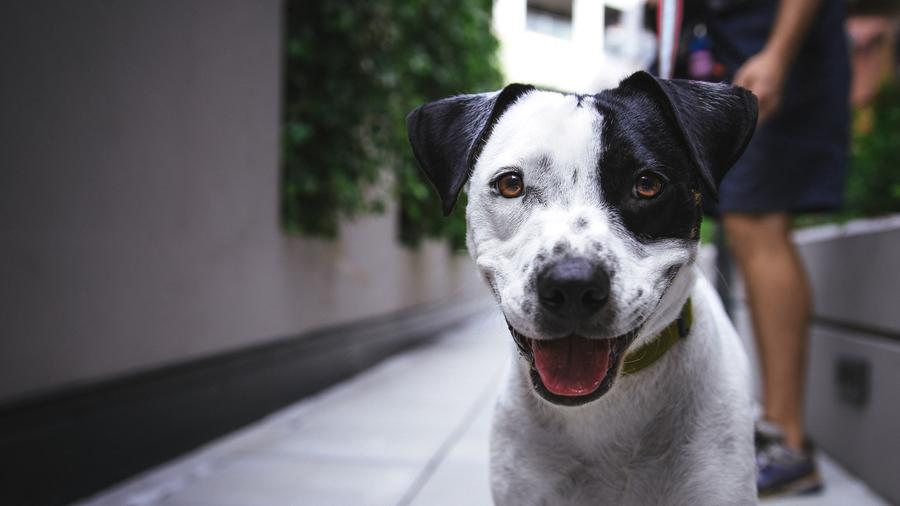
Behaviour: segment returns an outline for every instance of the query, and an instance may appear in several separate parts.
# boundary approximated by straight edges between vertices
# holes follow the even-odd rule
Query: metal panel
[[[885,336],[900,337],[900,264],[900,217],[895,216],[876,220],[863,220],[840,226],[821,227],[796,234],[798,245],[807,267],[814,292],[815,307],[814,314],[817,319],[855,326]]]
[[[850,470],[865,480],[868,485],[894,503],[900,504],[900,438],[898,431],[900,423],[900,343],[831,327],[818,325],[813,328],[810,352],[807,393],[807,427],[815,442]],[[861,405],[844,391],[838,378],[838,369],[841,363],[849,359],[853,363],[861,363],[868,366],[868,396]]]

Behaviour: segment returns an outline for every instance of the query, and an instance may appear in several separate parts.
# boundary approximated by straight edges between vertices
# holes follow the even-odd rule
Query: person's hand
[[[758,124],[761,124],[770,117],[780,106],[786,73],[786,66],[778,56],[771,51],[764,50],[747,60],[735,75],[733,84],[746,88],[756,95],[758,102]]]

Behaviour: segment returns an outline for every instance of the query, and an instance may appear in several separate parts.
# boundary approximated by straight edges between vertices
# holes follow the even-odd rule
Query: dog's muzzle
[[[597,399],[606,393],[611,388],[620,369],[625,352],[637,334],[637,329],[615,338],[599,339],[591,339],[575,335],[554,339],[533,339],[521,334],[510,325],[509,329],[520,352],[530,366],[530,375],[533,387],[540,396],[551,403],[569,406],[581,405]]]

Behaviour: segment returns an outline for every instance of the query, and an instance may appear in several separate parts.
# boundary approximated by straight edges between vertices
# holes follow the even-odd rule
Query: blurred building
[[[649,67],[656,54],[655,36],[648,29],[655,21],[647,16],[646,0],[496,0],[494,4],[494,29],[501,42],[501,65],[508,81],[531,83],[559,91],[593,92],[612,86],[633,71]]]

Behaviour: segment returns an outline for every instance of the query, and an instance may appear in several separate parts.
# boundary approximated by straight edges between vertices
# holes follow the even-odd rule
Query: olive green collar
[[[681,315],[647,343],[629,352],[625,357],[622,366],[622,375],[628,375],[634,374],[652,365],[680,340],[686,337],[690,330],[692,322],[691,302],[689,298],[682,308]]]

